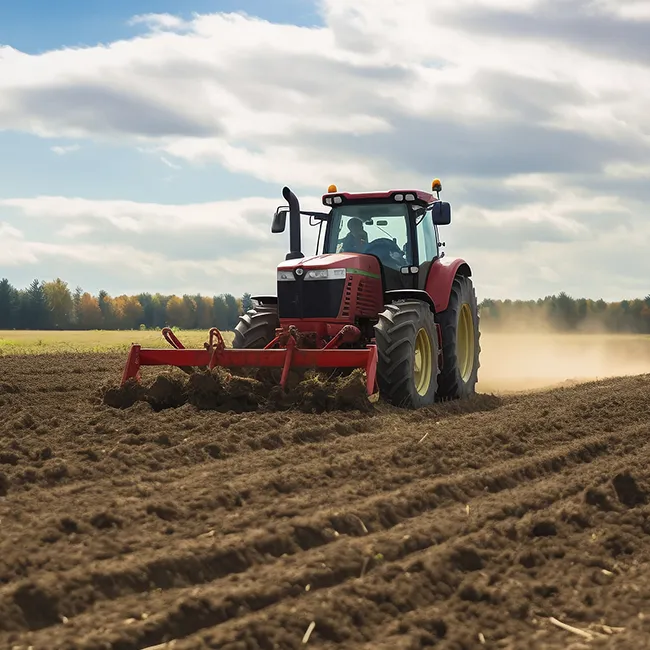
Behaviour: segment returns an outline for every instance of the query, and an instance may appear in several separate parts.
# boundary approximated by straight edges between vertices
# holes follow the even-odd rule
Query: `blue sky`
[[[242,12],[271,21],[303,25],[323,24],[321,18],[315,8],[315,4],[309,0],[147,0],[55,0],[22,0],[14,2],[7,0],[0,5],[0,42],[30,53],[39,53],[64,46],[93,45],[131,37],[145,31],[140,26],[128,25],[134,15],[169,13],[189,19],[193,13]]]
[[[0,3],[0,152],[0,275],[18,286],[59,276],[92,292],[269,292],[274,290],[275,266],[283,258],[287,241],[269,233],[270,218],[287,183],[313,208],[330,182],[350,190],[428,185],[438,175],[454,211],[453,226],[444,232],[448,255],[466,257],[473,267],[479,297],[533,298],[559,292],[612,300],[646,295],[650,266],[645,248],[650,232],[645,215],[650,177],[649,69],[644,34],[650,20],[650,7],[634,0],[565,3],[558,0],[440,0],[403,0],[400,13],[374,0],[173,1],[25,1]],[[307,231],[305,250],[313,246],[313,233]]]

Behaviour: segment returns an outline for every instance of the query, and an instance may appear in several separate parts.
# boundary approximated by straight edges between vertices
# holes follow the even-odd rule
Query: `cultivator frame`
[[[364,348],[340,349],[340,345],[358,340],[360,333],[356,327],[347,324],[323,348],[304,348],[297,345],[301,333],[294,327],[277,329],[275,339],[262,349],[239,349],[227,348],[220,330],[216,327],[209,330],[208,342],[204,343],[204,349],[187,349],[169,327],[164,328],[161,333],[172,349],[143,348],[138,344],[132,344],[122,377],[121,386],[131,379],[140,381],[140,366],[175,366],[190,374],[198,369],[212,370],[216,367],[232,368],[282,368],[280,385],[284,391],[291,368],[315,369],[362,368],[366,371],[367,394],[371,395],[375,392],[378,355],[376,345],[368,345]]]

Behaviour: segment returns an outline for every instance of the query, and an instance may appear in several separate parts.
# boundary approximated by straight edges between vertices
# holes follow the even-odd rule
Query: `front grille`
[[[352,295],[352,287],[353,283],[352,276],[349,276],[346,282],[343,304],[341,315],[345,318],[349,317],[350,313],[350,306]]]
[[[344,288],[345,280],[313,280],[305,281],[304,277],[299,277],[294,281],[278,281],[278,309],[279,317],[283,319],[324,318],[336,318],[340,311]]]
[[[377,303],[377,294],[372,290],[377,288],[375,287],[369,287],[365,281],[361,280],[358,285],[357,302],[357,311],[360,316],[370,316],[376,314],[379,306]]]

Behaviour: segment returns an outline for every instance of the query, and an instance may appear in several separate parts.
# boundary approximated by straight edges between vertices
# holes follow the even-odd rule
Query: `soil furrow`
[[[406,535],[411,535],[413,541],[409,541],[403,545],[402,553],[412,552],[423,546],[441,542],[451,534],[457,534],[461,530],[467,527],[466,518],[459,509],[457,515],[446,515],[444,509],[450,509],[449,503],[442,503],[438,506],[444,510],[440,513],[435,512],[429,516],[409,518],[403,526],[399,526],[400,532]],[[381,548],[383,537],[371,534],[363,540],[348,542],[342,537],[331,544],[331,549],[325,551],[319,559],[311,562],[324,564],[329,567],[336,563],[338,557],[345,558],[352,554],[352,558],[337,572],[340,580],[347,579],[353,575],[366,563],[364,571],[371,571],[376,561],[371,558],[382,551],[368,554],[367,547],[370,543],[374,549]],[[543,481],[553,477],[556,471],[561,471],[568,474],[572,472],[573,463],[566,463],[558,464],[547,458],[546,463],[542,463],[543,470],[537,475],[529,474],[532,481],[539,478]],[[512,516],[518,510],[507,501],[491,514],[482,514],[481,517],[496,519]],[[574,457],[578,462],[586,462],[598,456],[583,456],[587,447],[583,443],[581,446],[575,445],[575,449],[568,450],[568,458]],[[469,491],[465,492],[461,486],[457,486],[457,491],[451,496],[451,504],[456,503],[465,504],[472,496]],[[315,591],[322,586],[329,585],[331,578],[328,573],[325,585],[321,584],[321,580],[316,576],[304,577],[300,582],[303,586],[310,583]],[[524,498],[522,494],[519,498],[519,509],[534,510],[540,508],[539,501]],[[223,616],[223,612],[232,612],[228,615],[232,616],[233,604],[228,598],[226,603],[220,602],[216,608],[219,616]],[[251,609],[250,601],[256,602],[259,597],[253,588],[252,595],[248,595],[249,601],[244,600],[235,606],[239,609]],[[501,493],[500,489],[491,491],[486,495],[485,490],[474,490],[474,495],[483,501],[492,493]],[[436,523],[438,518],[447,520],[447,530],[444,534]],[[332,525],[332,519],[319,521],[318,525],[312,524],[310,529],[315,530],[320,526]],[[628,440],[640,438],[644,435],[644,429],[637,432],[630,432]],[[569,490],[582,489],[582,484],[579,480],[575,489],[575,482],[569,482]],[[301,560],[306,562],[310,561],[308,553],[298,553]],[[295,582],[287,586],[289,593],[295,592]],[[69,611],[56,612],[58,616],[64,615],[71,616],[73,612]],[[609,459],[604,459],[598,464],[604,467],[610,463]],[[536,495],[528,486],[524,485],[524,492]],[[358,529],[353,531],[343,530],[344,534],[359,534]],[[149,644],[160,641],[160,637],[147,640]],[[494,476],[499,481],[505,473],[501,472]],[[609,440],[603,440],[599,448],[603,448]],[[185,611],[193,611],[193,607],[189,603]],[[416,527],[412,530],[408,524],[409,520]],[[603,468],[594,468],[594,472],[602,472]],[[262,600],[265,607],[270,602],[266,599]],[[418,524],[425,524],[424,529],[418,529]],[[210,609],[209,615],[214,616],[214,610]],[[392,536],[388,534],[386,538],[389,542]],[[139,608],[145,606],[144,602],[140,602]],[[287,595],[281,592],[277,598]],[[296,549],[291,548],[290,554],[294,553]],[[68,599],[72,598],[73,594],[68,593]],[[150,621],[146,625],[151,626],[154,621]],[[201,576],[207,579],[207,572]],[[547,497],[543,496],[542,505]],[[392,527],[389,523],[388,528],[389,532]],[[341,544],[347,546],[344,551]],[[366,517],[367,521],[371,521],[370,517]],[[266,571],[271,574],[273,569]],[[207,596],[204,592],[203,600]],[[593,450],[587,452],[592,454]]]
[[[449,501],[467,501],[483,491],[496,492],[514,487],[520,482],[558,471],[567,466],[589,462],[607,450],[607,444],[621,439],[619,434],[610,434],[552,451],[534,459],[508,461],[491,473],[485,470],[471,472],[452,479],[423,480],[395,495],[369,498],[349,511],[325,511],[313,518],[299,517],[238,539],[236,535],[223,545],[212,548],[209,540],[196,542],[188,548],[176,552],[166,549],[143,564],[104,562],[100,572],[86,568],[57,576],[45,581],[27,581],[19,585],[0,588],[0,612],[12,609],[17,593],[26,595],[22,611],[35,610],[36,620],[26,620],[28,628],[43,626],[49,618],[76,615],[94,601],[86,595],[92,590],[93,599],[112,598],[128,593],[206,583],[233,573],[239,573],[278,557],[297,553],[332,542],[340,535],[362,535],[369,531],[391,528],[402,520],[418,516]],[[49,617],[36,604],[42,601],[45,594],[59,602],[61,590],[66,594],[65,609],[59,613],[50,608]],[[0,630],[7,628],[0,618]],[[15,620],[15,616],[9,616],[6,620]]]
[[[524,642],[533,627],[536,640],[560,645],[568,634],[549,624],[550,617],[558,617],[591,632],[602,630],[603,621],[622,620],[616,613],[617,599],[602,598],[611,591],[626,592],[625,574],[641,560],[648,561],[650,552],[646,545],[648,508],[630,502],[629,495],[617,490],[626,462],[607,468],[606,462],[594,472],[596,481],[586,491],[565,489],[536,504],[540,489],[534,490],[525,515],[520,521],[494,519],[491,526],[478,526],[469,532],[455,532],[446,540],[403,557],[394,549],[383,553],[386,562],[361,579],[290,599],[181,640],[174,647],[179,650],[190,648],[264,648],[277,644],[284,648],[300,648],[302,634],[312,621],[316,624],[309,644],[315,648],[383,641],[390,635],[414,636],[414,647],[429,646],[475,648],[480,635],[501,647],[520,647],[514,641]],[[621,516],[628,537],[606,536],[589,547],[589,540],[598,539],[601,524],[613,510]],[[589,522],[576,515],[592,498],[592,491],[603,491],[603,471],[609,471],[609,489],[613,501],[603,510],[603,502],[593,502]],[[571,561],[564,589],[558,587],[557,563]],[[638,463],[633,468],[635,480],[648,482],[650,472]],[[494,608],[494,618],[478,625],[477,618],[487,604]],[[637,595],[637,611],[642,614],[645,604],[642,593]],[[580,602],[574,596],[580,587],[587,593]],[[426,611],[439,610],[443,616],[427,617]]]
[[[102,615],[105,626],[111,628],[110,608],[119,605],[123,619],[111,621],[114,626],[130,618],[129,611],[157,611],[162,607],[170,611],[170,616],[148,616],[144,622],[130,621],[127,641],[119,637],[111,642],[114,649],[131,650],[163,642],[166,637],[179,638],[189,627],[214,625],[233,618],[237,612],[256,610],[304,592],[308,584],[311,593],[372,572],[377,567],[434,545],[440,545],[452,537],[459,538],[482,528],[490,522],[499,521],[513,516],[513,505],[500,493],[480,493],[474,506],[479,514],[468,517],[458,502],[443,506],[440,510],[402,523],[384,533],[370,534],[363,539],[340,539],[325,548],[303,553],[298,557],[282,558],[274,565],[258,569],[255,573],[235,582],[206,587],[198,600],[194,589],[186,589],[173,593],[149,595],[151,602],[138,598],[122,603],[109,603],[86,617],[92,624],[95,614],[106,609],[107,613]],[[544,508],[558,499],[565,499],[583,489],[582,481],[571,477],[572,469],[563,469],[568,482],[553,486],[553,475],[540,478],[538,483],[521,486],[519,501],[529,512]],[[75,636],[93,631],[87,624],[84,631],[83,616],[71,619],[66,628]],[[590,473],[596,475],[603,472],[612,462],[607,458],[595,461]],[[257,579],[276,584],[276,588],[261,595],[255,585]],[[101,643],[88,639],[83,648],[100,648],[108,633],[103,633]],[[37,644],[40,636],[29,638]]]

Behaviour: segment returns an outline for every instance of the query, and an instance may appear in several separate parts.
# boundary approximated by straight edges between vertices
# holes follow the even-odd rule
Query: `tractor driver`
[[[340,251],[344,252],[362,253],[368,243],[368,236],[363,227],[363,222],[357,218],[351,218],[347,225],[350,232],[342,239]]]

